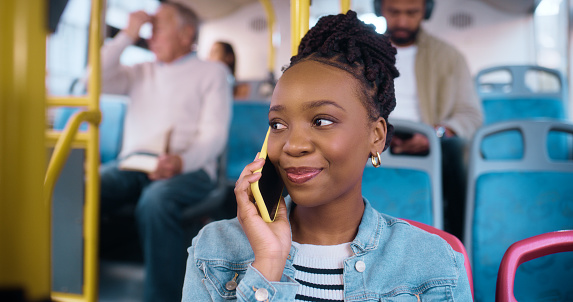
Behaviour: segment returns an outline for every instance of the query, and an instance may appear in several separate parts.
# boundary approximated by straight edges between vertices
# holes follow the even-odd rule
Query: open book
[[[141,172],[150,173],[155,171],[158,165],[159,157],[157,154],[145,153],[135,153],[128,156],[121,160],[118,167],[122,170],[140,171]]]
[[[128,155],[122,159],[119,164],[119,168],[122,170],[138,171],[147,173],[151,173],[155,171],[157,167],[159,160],[159,156],[162,152],[169,153],[169,148],[171,136],[172,131],[170,130],[164,135],[157,139],[152,141],[156,142],[155,147],[153,148],[149,147],[145,149],[154,149],[152,151],[135,152]]]

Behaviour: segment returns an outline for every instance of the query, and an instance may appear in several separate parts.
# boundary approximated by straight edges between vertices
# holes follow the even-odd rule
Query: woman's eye
[[[323,118],[318,118],[314,120],[313,124],[316,126],[325,126],[333,124],[334,123],[330,120]]]
[[[286,128],[286,126],[278,122],[271,122],[270,125],[272,129],[277,130],[278,130]]]

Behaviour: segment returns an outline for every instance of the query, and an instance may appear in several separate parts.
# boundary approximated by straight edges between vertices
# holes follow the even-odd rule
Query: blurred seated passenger
[[[401,76],[395,81],[397,105],[391,117],[426,123],[435,128],[437,136],[441,138],[445,230],[462,239],[463,219],[465,215],[465,169],[464,152],[467,143],[482,123],[483,117],[481,107],[466,60],[462,54],[452,46],[426,32],[421,25],[422,21],[430,17],[435,0],[377,0],[379,13],[386,18],[387,26],[386,34],[397,49],[396,64]],[[419,132],[414,134],[398,134],[392,141],[391,151],[395,153],[414,154],[428,154],[429,140]]]
[[[208,60],[213,61],[219,61],[225,64],[229,69],[232,75],[233,91],[233,95],[235,100],[243,100],[248,98],[250,94],[250,87],[248,83],[236,83],[236,57],[233,46],[230,43],[222,41],[217,41],[211,47],[209,55]]]
[[[213,61],[219,61],[224,63],[228,68],[231,73],[235,78],[235,72],[236,58],[234,50],[231,44],[223,41],[217,41],[211,47],[209,55],[208,60]]]
[[[239,82],[241,83],[236,83],[234,89],[234,99],[237,100],[248,100],[251,95],[251,83],[247,82]]]
[[[199,21],[194,12],[181,4],[163,2],[154,16],[142,11],[130,13],[127,27],[102,48],[102,90],[107,93],[128,95],[130,99],[125,118],[122,148],[118,160],[105,164],[101,169],[101,215],[112,215],[129,204],[135,206],[135,216],[142,246],[145,265],[144,301],[180,301],[185,269],[186,249],[190,243],[186,241],[181,214],[186,209],[198,205],[216,185],[217,156],[224,150],[230,122],[231,88],[228,81],[229,71],[220,64],[199,60],[191,48],[196,40]],[[139,32],[142,25],[148,22],[152,23],[152,35],[148,43],[156,57],[155,61],[129,66],[120,65],[120,56],[125,49],[139,39]]]

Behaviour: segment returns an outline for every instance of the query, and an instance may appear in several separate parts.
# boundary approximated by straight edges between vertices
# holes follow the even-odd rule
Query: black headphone
[[[425,3],[425,8],[424,19],[426,20],[430,19],[434,5],[434,0],[426,0]],[[379,17],[381,17],[382,0],[374,0],[373,2],[374,10],[375,14]]]

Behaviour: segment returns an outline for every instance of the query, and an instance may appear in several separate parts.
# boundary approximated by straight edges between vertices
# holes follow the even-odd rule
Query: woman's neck
[[[326,205],[314,207],[302,207],[298,205],[294,205],[290,215],[290,219],[292,234],[292,240],[302,244],[327,245],[335,245],[352,241],[356,237],[365,207],[363,202],[360,198],[359,202],[336,204],[330,203]]]

